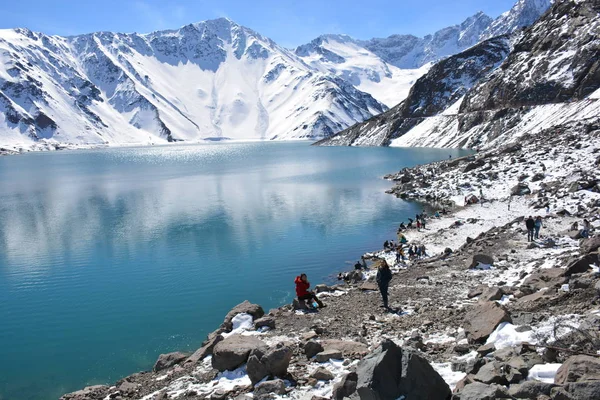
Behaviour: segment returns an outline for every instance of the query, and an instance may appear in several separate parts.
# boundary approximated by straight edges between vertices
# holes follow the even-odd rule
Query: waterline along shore
[[[426,399],[559,398],[585,399],[598,398],[600,381],[594,379],[600,374],[600,304],[598,298],[600,283],[598,252],[600,240],[600,127],[571,126],[559,135],[530,136],[502,148],[459,159],[452,159],[406,169],[386,177],[396,182],[390,193],[402,198],[455,206],[450,214],[428,219],[426,229],[404,231],[409,244],[425,244],[429,256],[418,260],[397,262],[395,253],[381,250],[370,253],[370,270],[351,273],[350,279],[334,286],[312,285],[327,307],[316,311],[298,310],[289,304],[267,312],[249,299],[229,312],[222,325],[207,337],[202,347],[192,354],[172,353],[160,356],[153,370],[130,375],[111,386],[93,386],[61,397],[65,399],[213,399],[288,398],[296,399],[345,398],[419,398]],[[378,259],[386,259],[394,272],[389,291],[391,312],[381,308],[381,298],[374,280]],[[539,214],[543,222],[538,238],[528,242],[525,219]],[[465,197],[476,195],[477,202],[464,206]],[[588,230],[583,229],[583,219],[589,222]]]

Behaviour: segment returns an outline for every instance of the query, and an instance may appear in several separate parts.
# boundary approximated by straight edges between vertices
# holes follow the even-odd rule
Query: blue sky
[[[292,0],[219,0],[97,0],[93,1],[85,0],[1,0],[0,5],[0,28],[24,27],[50,34],[69,35],[99,31],[137,32],[141,33],[170,28],[176,28],[188,23],[221,17],[228,17],[240,24],[255,30],[284,46],[291,47],[305,43],[324,33],[344,33],[360,39],[383,37],[396,33],[422,36],[447,26],[459,23],[480,10],[494,18],[509,9],[516,0]]]

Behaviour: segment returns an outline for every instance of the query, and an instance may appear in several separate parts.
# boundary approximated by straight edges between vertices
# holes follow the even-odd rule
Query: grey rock
[[[329,381],[334,379],[334,374],[325,368],[321,366],[314,371],[310,374],[310,378],[311,377],[318,380]]]
[[[546,269],[541,269],[534,272],[527,277],[523,283],[523,286],[527,286],[531,287],[536,290],[539,290],[546,287],[559,287],[563,284],[567,282],[568,279],[564,276],[565,270],[561,268],[550,268]]]
[[[531,193],[531,191],[528,185],[524,183],[521,182],[515,186],[511,189],[511,195],[520,196],[522,196],[527,195]]]
[[[272,380],[263,382],[255,386],[254,391],[254,397],[258,397],[272,393],[276,394],[281,395],[286,393],[286,387],[284,381],[280,379],[275,379],[277,380]]]
[[[600,359],[594,357],[583,355],[576,355],[568,358],[561,366],[558,370],[555,377],[555,384],[565,384],[571,382],[578,382],[585,379],[586,376],[591,375],[596,375],[600,376]]]
[[[171,367],[182,362],[188,358],[188,354],[180,352],[171,352],[173,353],[163,354],[159,355],[159,357],[154,366],[153,369],[154,372],[158,372]]]
[[[484,356],[493,352],[496,350],[495,345],[492,343],[488,344],[486,344],[481,346],[476,350],[479,354],[480,356]]]
[[[316,361],[319,362],[325,362],[331,359],[335,359],[338,360],[343,359],[342,352],[338,350],[334,349],[329,349],[316,354]]]
[[[233,335],[216,344],[213,350],[212,367],[220,371],[232,370],[240,366],[247,361],[250,352],[254,349],[259,348],[266,349],[266,345],[258,338],[250,336]]]
[[[313,357],[324,350],[323,346],[318,342],[311,340],[304,344],[304,350],[305,354],[309,359]]]
[[[506,384],[506,379],[504,375],[501,371],[501,364],[498,362],[489,362],[480,368],[478,372],[474,378],[476,381],[488,384],[496,383],[501,384]]]
[[[584,255],[584,256],[572,262],[568,265],[566,270],[564,274],[566,276],[570,276],[573,274],[587,272],[590,268],[590,264],[594,264],[598,262],[598,255],[593,253]]]
[[[493,400],[506,398],[510,398],[510,396],[507,392],[505,388],[499,385],[493,384],[488,385],[480,382],[475,382],[470,384],[466,385],[460,393],[458,398],[461,400]]]
[[[478,264],[494,265],[494,259],[492,256],[485,254],[480,254],[482,253],[473,255],[471,264],[469,266],[470,269],[476,268]]]
[[[347,397],[349,397],[355,393],[357,384],[358,377],[356,372],[351,372],[344,376],[341,381],[334,385],[332,393],[332,399],[337,400],[342,400]]]
[[[591,253],[596,252],[600,249],[600,236],[595,236],[597,237],[588,238],[583,240],[580,244],[580,252],[583,254],[587,254]]]
[[[480,295],[479,297],[479,301],[492,301],[499,300],[503,297],[503,292],[500,288],[496,287],[489,287],[483,291]]]
[[[358,380],[357,385],[357,393],[361,400],[396,399],[402,396],[408,399],[423,400],[427,399],[434,400],[446,400],[451,394],[449,387],[425,359],[412,350],[400,348],[390,340],[385,340],[379,348],[359,362],[357,369]]]
[[[510,395],[516,398],[533,399],[537,399],[539,395],[544,395],[549,396],[552,388],[556,387],[556,385],[533,380],[531,381],[527,381],[521,384],[517,385],[511,385],[508,392]]]
[[[261,362],[264,362],[270,374],[274,376],[284,377],[287,373],[287,370],[293,355],[293,349],[290,345],[283,343],[279,343],[276,347],[268,350],[262,358]]]
[[[570,396],[574,400],[585,400],[600,399],[600,380],[593,381],[585,381],[570,383],[566,385],[566,389]]]
[[[502,306],[495,302],[487,302],[474,305],[466,314],[464,328],[470,342],[482,342],[493,332],[500,323],[505,322],[512,322],[510,315]]]

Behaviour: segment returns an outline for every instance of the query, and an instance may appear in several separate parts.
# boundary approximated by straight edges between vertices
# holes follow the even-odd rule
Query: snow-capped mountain
[[[559,132],[561,126],[579,121],[600,122],[600,43],[597,34],[600,30],[600,3],[596,0],[564,0],[557,3],[533,25],[525,30],[511,47],[508,36],[497,37],[481,43],[464,52],[446,59],[437,64],[423,77],[417,81],[404,102],[381,115],[347,129],[319,143],[325,145],[376,145],[486,148],[501,145],[515,140],[522,135],[533,134],[555,127]]]
[[[428,71],[435,62],[463,51],[489,38],[512,33],[518,29],[530,25],[542,15],[550,5],[550,0],[519,0],[512,9],[494,20],[482,12],[476,14],[468,18],[460,24],[448,27],[421,38],[411,35],[393,35],[387,38],[375,38],[368,40],[358,40],[346,35],[322,35],[307,44],[298,47],[294,52],[312,67],[322,72],[332,73],[346,80],[360,90],[368,93],[388,106],[393,107],[406,98],[414,82]]]
[[[384,111],[386,107],[339,77],[315,71],[294,54],[255,32],[224,18],[185,26],[177,30],[156,32],[144,35],[103,32],[66,38],[35,33],[24,29],[0,31],[0,141],[3,145],[22,144],[24,140],[52,140],[65,144],[105,144],[150,143],[165,141],[195,141],[207,138],[284,139],[301,139],[325,137],[350,125]]]
[[[368,93],[378,100],[390,107],[395,105],[406,97],[410,88],[418,78],[422,76],[430,68],[430,64],[425,64],[419,68],[411,69],[402,69],[386,62],[377,55],[366,48],[362,42],[345,35],[322,35],[308,44],[300,46],[295,50],[296,55],[303,58],[305,62],[315,69],[324,73],[332,73],[344,79],[360,90]]]

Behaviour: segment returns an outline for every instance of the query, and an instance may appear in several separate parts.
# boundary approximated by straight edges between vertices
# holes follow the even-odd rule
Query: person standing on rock
[[[586,219],[584,219],[583,222],[583,228],[581,232],[582,239],[583,238],[588,238],[591,230],[592,228],[591,223]]]
[[[528,242],[530,242],[534,240],[534,234],[535,222],[531,215],[526,221],[526,226],[528,233]]]
[[[308,291],[310,284],[308,280],[306,274],[303,273],[295,278],[296,289],[296,293],[299,301],[308,301],[310,305],[314,300],[318,304],[319,308],[323,308],[325,306],[312,291]]]
[[[539,239],[539,234],[540,230],[543,225],[541,216],[537,216],[535,220],[534,229],[535,227],[535,239]]]
[[[387,263],[384,259],[378,268],[376,279],[382,298],[383,302],[383,307],[388,309],[388,292],[389,284],[392,278],[392,273]]]

